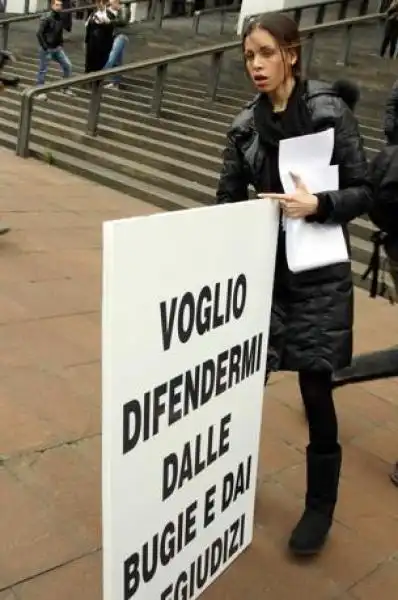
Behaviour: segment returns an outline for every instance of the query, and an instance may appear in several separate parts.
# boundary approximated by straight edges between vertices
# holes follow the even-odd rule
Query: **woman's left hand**
[[[305,185],[299,176],[291,173],[291,176],[296,188],[295,193],[287,194],[264,193],[257,196],[260,198],[268,198],[278,200],[285,216],[292,218],[304,218],[313,214],[316,213],[318,206],[318,198],[309,192]]]

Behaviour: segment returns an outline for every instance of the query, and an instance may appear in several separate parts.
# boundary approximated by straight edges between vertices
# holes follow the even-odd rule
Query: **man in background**
[[[37,76],[37,85],[44,85],[45,79],[50,61],[53,60],[59,64],[62,70],[64,78],[71,77],[72,65],[70,60],[63,49],[63,32],[64,26],[61,12],[63,7],[62,0],[52,0],[51,11],[47,13],[41,18],[37,36],[39,44],[39,68]],[[67,89],[62,92],[68,95],[73,95],[72,90]],[[48,97],[44,94],[41,94],[36,98],[44,100]]]
[[[111,0],[107,9],[107,13],[114,27],[114,32],[113,45],[104,68],[105,69],[116,67],[122,65],[125,49],[128,42],[128,37],[120,31],[127,25],[127,18],[123,11],[123,9],[120,0]],[[110,83],[106,84],[105,87],[111,89],[120,87],[120,76],[115,76]]]

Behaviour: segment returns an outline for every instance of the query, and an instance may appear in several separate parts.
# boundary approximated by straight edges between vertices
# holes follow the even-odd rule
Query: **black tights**
[[[299,384],[303,402],[307,417],[309,428],[309,438],[312,450],[317,453],[332,453],[336,451],[338,442],[338,426],[337,419],[332,392],[332,376],[329,372],[299,371]],[[267,383],[269,376],[268,372],[264,383]]]
[[[326,372],[300,371],[299,374],[299,384],[303,402],[307,416],[309,428],[309,436],[311,447],[315,452],[322,453],[331,453],[336,451],[338,440],[338,426],[336,413],[333,399],[331,374]]]

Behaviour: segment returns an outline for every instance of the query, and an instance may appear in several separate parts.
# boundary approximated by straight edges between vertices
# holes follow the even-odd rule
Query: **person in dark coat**
[[[375,298],[379,295],[388,296],[391,304],[397,304],[398,300],[398,145],[387,145],[374,157],[370,164],[370,175],[373,186],[375,200],[369,214],[370,219],[380,229],[373,234],[374,248],[369,267],[362,278],[371,277],[370,296]],[[339,370],[333,375],[333,384],[335,388],[350,384],[372,381],[393,377],[398,377],[398,345],[386,349],[355,356],[350,366]],[[380,282],[379,277],[382,264],[380,253],[383,246],[387,259],[385,263],[389,271],[392,282],[392,288],[388,289],[384,281]],[[398,486],[398,461],[390,476],[392,482]]]
[[[128,25],[127,20],[126,9],[121,5],[120,0],[110,0],[107,13],[113,25],[113,41],[111,50],[104,68],[105,69],[122,66],[125,49],[128,43],[128,37],[122,33],[123,29]],[[105,84],[105,88],[119,88],[121,79],[120,74],[113,77],[111,82]]]
[[[389,144],[395,145],[398,144],[398,79],[393,85],[391,91],[387,100],[384,119],[384,130],[388,145]]]
[[[342,225],[348,242],[347,223],[370,209],[372,194],[363,142],[360,136],[357,122],[352,112],[331,86],[313,81],[305,81],[301,76],[301,47],[297,24],[285,14],[269,13],[249,21],[243,35],[243,49],[246,68],[259,94],[237,117],[229,130],[217,192],[217,203],[239,202],[248,199],[248,185],[253,186],[257,193],[278,199],[284,214],[292,218],[303,218],[310,222]],[[284,232],[280,226],[277,254],[267,362],[267,376],[272,371],[285,370],[298,372],[301,392],[308,417],[310,441],[307,450],[307,486],[305,510],[289,540],[289,550],[298,555],[315,554],[322,548],[331,526],[337,497],[341,460],[341,448],[338,442],[338,427],[332,392],[332,372],[351,363],[352,351],[353,293],[351,266],[347,262],[296,274],[289,271],[286,258]],[[295,180],[297,190],[295,194],[284,195],[278,171],[278,151],[280,140],[324,130],[334,126],[335,138],[333,162],[339,166],[340,190],[311,195],[296,175]]]
[[[106,4],[101,0],[96,4],[96,9],[89,17],[86,23],[85,45],[86,49],[85,68],[85,73],[102,70],[106,63],[113,44],[113,40],[114,26],[106,8]]]
[[[390,5],[387,11],[387,19],[385,25],[384,35],[381,46],[380,51],[380,56],[383,58],[388,48],[390,58],[393,58],[395,55],[398,39],[398,0],[393,0]]]

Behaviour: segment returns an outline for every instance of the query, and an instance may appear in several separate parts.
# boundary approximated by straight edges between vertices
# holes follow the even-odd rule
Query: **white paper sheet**
[[[300,168],[304,168],[306,164],[311,165],[311,167],[318,165],[323,166],[330,165],[334,148],[334,129],[330,128],[322,132],[289,138],[281,141],[279,149],[279,170],[282,172],[294,171],[295,167]]]
[[[291,173],[298,175],[311,193],[318,193],[324,191],[331,191],[339,189],[338,165],[330,165],[333,152],[334,140],[334,130],[330,129],[320,133],[283,140],[280,145],[279,160],[279,166],[281,182],[286,193],[294,192],[295,188]],[[296,273],[349,261],[347,246],[341,225],[326,225],[315,223],[309,223],[302,219],[284,218],[284,227],[286,231],[286,250],[287,262],[290,270]]]

